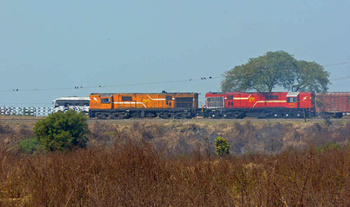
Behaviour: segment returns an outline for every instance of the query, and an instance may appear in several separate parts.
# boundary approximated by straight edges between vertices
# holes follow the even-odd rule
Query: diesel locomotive
[[[119,119],[151,117],[157,117],[166,119],[170,118],[181,119],[193,118],[197,115],[198,107],[198,93],[169,93],[163,92],[161,93],[94,93],[90,94],[90,110],[89,114],[90,118],[96,117],[100,119]]]
[[[206,102],[205,107],[204,117],[219,118],[241,118],[248,117],[271,118],[298,118],[311,117],[315,115],[315,93],[311,92],[282,92],[260,93],[226,92],[228,93],[207,93],[205,98]]]

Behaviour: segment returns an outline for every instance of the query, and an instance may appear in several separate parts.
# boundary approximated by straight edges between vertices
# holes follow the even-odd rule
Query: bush
[[[87,119],[82,113],[78,113],[73,110],[69,110],[65,113],[61,112],[54,113],[43,119],[37,122],[34,127],[34,132],[39,142],[43,145],[46,150],[50,151],[54,151],[58,150],[63,151],[71,150],[76,147],[85,148],[88,140],[87,136],[86,136],[89,131],[88,128]]]
[[[18,145],[17,146],[18,149],[22,152],[23,152],[27,153],[32,154],[36,151],[39,151],[43,149],[43,147],[40,143],[36,138],[28,138],[26,139],[20,140]]]
[[[336,149],[340,150],[341,148],[341,144],[339,143],[329,142],[323,145],[320,145],[315,147],[316,152],[321,153],[325,153],[323,152],[330,151]]]
[[[216,137],[215,140],[215,153],[222,156],[222,155],[227,154],[228,156],[229,152],[229,144],[227,140],[228,139],[224,139],[221,137]]]

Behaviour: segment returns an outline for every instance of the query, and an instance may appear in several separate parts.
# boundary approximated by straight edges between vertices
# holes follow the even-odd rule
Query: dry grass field
[[[16,146],[20,140],[33,136],[33,123],[0,123],[0,205],[7,206],[350,206],[350,149],[348,141],[350,137],[350,121],[341,121],[329,126],[321,122],[285,122],[281,123],[269,121],[257,122],[248,121],[240,122],[201,122],[193,121],[183,122],[171,121],[158,123],[139,121],[131,121],[126,123],[110,122],[92,122],[89,126],[91,132],[87,149],[81,149],[65,153],[53,153],[39,152],[28,154],[20,152]],[[227,138],[230,144],[230,155],[222,158],[214,154],[214,139],[218,136]]]

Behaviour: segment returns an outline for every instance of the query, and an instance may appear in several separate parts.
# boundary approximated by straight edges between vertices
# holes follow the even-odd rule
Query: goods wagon
[[[90,94],[90,110],[89,114],[90,118],[96,117],[102,119],[117,119],[136,118],[149,117],[172,118],[192,118],[196,116],[198,105],[198,93],[169,93],[163,92],[161,93],[94,93]]]
[[[315,115],[315,94],[311,92],[282,92],[260,93],[233,92],[221,93],[210,93],[212,92],[206,94],[205,101],[205,109],[203,112],[203,117],[222,118],[234,118],[255,117],[264,118],[262,117],[271,118],[297,118],[310,117]]]
[[[317,102],[316,103],[316,112],[319,114],[328,116],[332,116],[335,118],[342,118],[344,114],[350,113],[350,92],[333,92],[329,93],[321,93],[316,95]]]

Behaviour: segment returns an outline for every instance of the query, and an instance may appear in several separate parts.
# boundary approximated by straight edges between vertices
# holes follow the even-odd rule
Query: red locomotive
[[[216,93],[210,93],[212,92],[206,94],[205,101],[205,110],[203,110],[203,117],[220,118],[234,118],[255,117],[264,118],[262,117],[271,118],[301,118],[314,116],[316,111],[315,106],[315,94],[312,92],[282,92],[260,93],[238,92]]]

